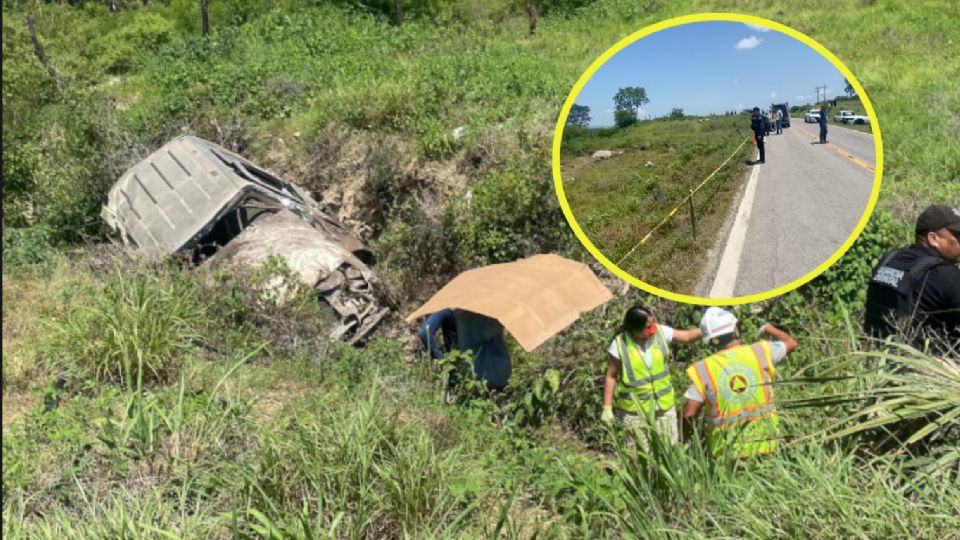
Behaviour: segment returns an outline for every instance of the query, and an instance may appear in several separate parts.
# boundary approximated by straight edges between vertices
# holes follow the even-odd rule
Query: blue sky
[[[826,85],[828,98],[843,94],[844,76],[816,51],[799,41],[779,32],[736,22],[718,21],[689,24],[666,29],[642,38],[623,49],[598,69],[577,97],[576,104],[590,106],[593,127],[613,125],[613,96],[621,86],[643,86],[650,101],[643,109],[653,117],[667,114],[675,107],[683,108],[686,114],[699,115],[757,106],[764,108],[773,103],[801,104],[815,101],[816,86]]]

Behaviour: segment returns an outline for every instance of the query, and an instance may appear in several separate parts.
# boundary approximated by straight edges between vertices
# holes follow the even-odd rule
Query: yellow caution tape
[[[656,231],[669,221],[675,215],[685,202],[686,202],[724,167],[740,150],[750,139],[749,137],[742,142],[730,156],[699,184],[672,210],[667,214],[665,218],[655,226],[642,238],[640,242],[618,261],[616,262],[616,266],[620,266],[622,262],[628,258],[636,249],[645,244],[655,231]]]

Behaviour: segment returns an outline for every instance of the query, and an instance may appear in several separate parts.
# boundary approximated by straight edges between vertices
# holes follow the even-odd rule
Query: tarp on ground
[[[445,308],[459,308],[497,319],[528,353],[578,319],[580,315],[610,300],[613,296],[586,265],[554,254],[541,254],[509,263],[497,264],[470,270],[459,275],[438,291],[432,298],[405,319],[409,322]]]

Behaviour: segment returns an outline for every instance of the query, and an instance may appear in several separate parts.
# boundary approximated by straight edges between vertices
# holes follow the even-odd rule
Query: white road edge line
[[[759,172],[762,165],[757,164],[753,166],[744,194],[739,206],[735,220],[731,228],[716,274],[714,282],[709,294],[709,298],[729,298],[733,296],[749,220],[753,205]],[[756,158],[759,159],[759,151]]]

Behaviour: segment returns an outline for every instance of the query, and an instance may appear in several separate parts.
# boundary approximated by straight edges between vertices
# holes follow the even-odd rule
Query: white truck
[[[841,111],[835,115],[835,121],[847,124],[869,124],[870,122],[869,117],[864,115],[858,115],[851,111]]]

